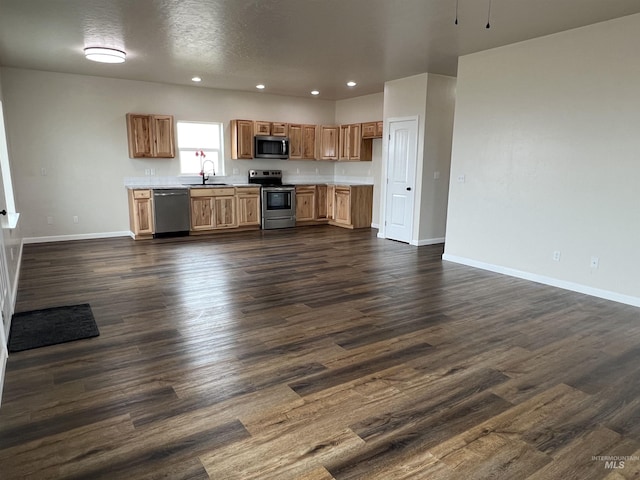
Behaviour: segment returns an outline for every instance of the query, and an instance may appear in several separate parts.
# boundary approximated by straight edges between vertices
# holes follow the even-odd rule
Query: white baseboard
[[[444,253],[442,259],[448,261],[498,273],[535,282],[576,292],[637,307],[640,307],[640,297],[636,297],[632,296],[579,284],[515,269],[486,263],[467,258]]]
[[[371,226],[371,228],[378,229],[379,231],[380,227],[379,224],[375,223],[372,223]]]
[[[422,246],[429,245],[440,244],[445,242],[445,237],[440,237],[438,238],[427,239],[417,240],[412,240],[409,244],[416,246]]]
[[[98,239],[131,236],[131,232],[127,231],[123,231],[121,232],[108,232],[84,234],[66,235],[38,237],[27,237],[23,239],[24,244],[47,243],[80,240]]]

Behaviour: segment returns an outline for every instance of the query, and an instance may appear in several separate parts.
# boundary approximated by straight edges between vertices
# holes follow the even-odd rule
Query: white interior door
[[[391,239],[408,243],[412,240],[417,156],[417,143],[418,123],[417,119],[389,121],[389,137],[387,167],[387,184],[385,210],[385,237]]]

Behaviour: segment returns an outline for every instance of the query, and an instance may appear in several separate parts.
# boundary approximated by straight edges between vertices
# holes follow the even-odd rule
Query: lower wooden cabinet
[[[358,185],[344,186],[336,185],[334,189],[333,208],[333,218],[328,222],[332,225],[348,228],[370,228],[372,219],[373,191],[373,186],[369,185]]]
[[[315,220],[315,206],[316,202],[315,198],[316,192],[316,185],[311,185],[309,186],[297,186],[295,195],[296,207],[295,206],[296,214],[296,223],[305,222],[310,222]]]
[[[152,193],[150,189],[131,189],[128,196],[129,204],[130,227],[135,239],[144,238],[150,238],[153,234],[153,220]]]
[[[237,226],[235,187],[218,187],[216,188],[206,188],[190,189],[191,219],[191,231],[195,232],[219,229],[232,228]]]
[[[236,187],[237,209],[237,222],[239,227],[248,226],[261,226],[261,208],[260,187]]]
[[[328,198],[327,194],[328,190],[328,185],[317,185],[315,193],[315,218],[318,220],[324,220],[328,218]]]

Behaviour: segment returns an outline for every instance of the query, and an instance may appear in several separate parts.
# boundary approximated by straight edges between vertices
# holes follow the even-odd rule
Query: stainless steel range
[[[295,215],[295,186],[291,185],[283,185],[282,180],[282,170],[249,170],[248,175],[248,182],[251,184],[257,184],[261,185],[261,221],[262,229],[273,229],[294,227],[296,222]]]

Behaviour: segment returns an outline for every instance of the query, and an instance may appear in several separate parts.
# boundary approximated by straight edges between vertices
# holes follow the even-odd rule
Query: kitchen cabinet
[[[237,223],[239,227],[248,226],[261,226],[260,187],[236,187],[237,209]]]
[[[318,158],[321,160],[338,160],[339,156],[339,150],[340,126],[331,126],[323,125],[319,127],[319,151]]]
[[[315,198],[315,220],[326,220],[328,217],[328,185],[316,185]]]
[[[279,122],[274,122],[272,123],[271,124],[271,134],[272,136],[276,136],[287,137],[288,135],[288,124]]]
[[[130,158],[175,158],[174,127],[173,115],[165,115],[135,114],[130,113],[126,115],[129,153]]]
[[[328,185],[327,188],[327,218],[330,220],[334,218],[334,207],[335,189],[335,185]]]
[[[354,185],[348,186],[336,185],[334,190],[333,207],[333,218],[328,222],[332,225],[339,226],[345,228],[370,228],[372,219],[373,186],[369,185]]]
[[[217,187],[215,188],[196,188],[190,189],[191,221],[191,231],[196,232],[237,227],[235,187]]]
[[[231,135],[231,159],[253,159],[254,153],[254,122],[249,120],[232,120],[230,125]]]
[[[340,125],[340,150],[339,161],[372,161],[372,139],[363,139],[362,132],[362,124]]]
[[[362,124],[362,138],[367,139],[382,138],[383,126],[383,121],[378,121],[376,122],[367,122]]]
[[[316,185],[307,185],[305,186],[296,186],[295,198],[296,204],[296,223],[303,222],[310,222],[315,220],[315,203]]]
[[[259,121],[255,121],[254,124],[254,131],[255,135],[263,135],[270,136],[271,134],[271,122]]]
[[[316,160],[316,125],[294,124],[288,124],[289,148],[289,158],[293,160]]]
[[[153,224],[152,193],[150,189],[131,189],[128,196],[129,200],[129,205],[130,227],[135,239],[146,238],[151,238],[153,233]]]

